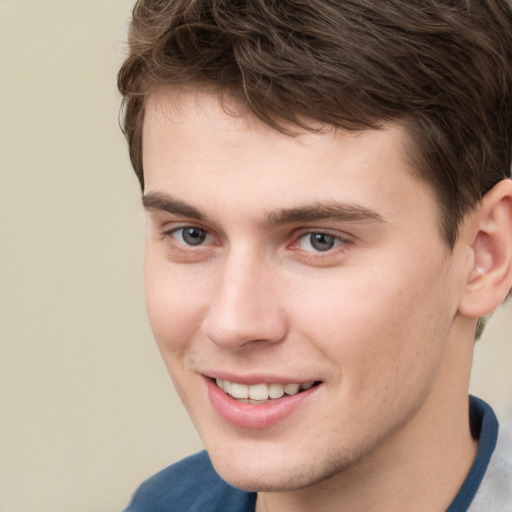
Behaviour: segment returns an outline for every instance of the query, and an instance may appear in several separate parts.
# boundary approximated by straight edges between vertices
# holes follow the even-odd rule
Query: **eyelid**
[[[161,242],[167,258],[176,263],[184,264],[201,263],[209,261],[217,255],[217,250],[221,243],[215,233],[196,222],[183,222],[169,222],[164,226],[159,229],[159,238]],[[205,232],[206,236],[205,240],[196,245],[187,243],[178,232],[188,228],[196,229]]]
[[[344,240],[340,237],[329,233],[319,232],[311,232],[299,236],[297,240],[297,244],[301,250],[308,252],[317,253],[323,253],[331,251],[336,247],[344,243]],[[332,247],[329,247],[324,250],[315,249],[313,245],[312,235],[321,235],[332,239],[333,243]],[[308,240],[312,248],[310,251],[306,248],[302,247],[302,242]]]
[[[318,234],[326,235],[340,240],[340,241],[347,242],[353,241],[354,236],[350,235],[347,233],[338,231],[334,229],[324,228],[309,228],[307,227],[296,230],[294,236],[295,240],[302,238],[309,235]]]
[[[215,237],[210,230],[206,228],[195,223],[181,223],[178,225],[174,225],[166,229],[163,229],[162,233],[164,237],[171,237],[176,241],[176,233],[181,232],[187,229],[193,229],[204,232],[206,236],[205,241],[195,246],[187,243],[178,241],[179,246],[195,249],[193,248],[200,248],[210,244],[213,239],[214,242]]]
[[[354,237],[344,233],[334,232],[334,230],[318,228],[305,228],[296,233],[289,248],[299,254],[302,259],[309,260],[312,262],[319,262],[323,261],[325,263],[329,261],[333,258],[339,257],[352,248],[354,244]],[[337,243],[331,248],[324,251],[316,250],[308,250],[300,248],[300,243],[303,238],[314,234],[320,234],[327,235],[336,239]]]
[[[153,227],[154,230],[162,234],[167,234],[180,228],[191,227],[204,230],[212,234],[212,229],[200,220],[160,210],[145,209],[146,217]]]
[[[180,244],[188,248],[198,248],[208,244],[212,235],[206,231],[206,230],[192,226],[187,226],[181,227],[175,229],[171,232],[174,237],[178,236]],[[193,231],[201,233],[201,237],[198,241],[198,243],[190,243],[186,241],[186,231]]]
[[[340,256],[347,251],[353,246],[355,237],[346,233],[338,231],[334,229],[310,227],[306,226],[294,230],[290,235],[291,242],[286,243],[285,247],[294,251],[296,255],[302,259],[314,261],[318,261],[322,260],[326,263],[331,258]],[[200,254],[204,254],[213,251],[223,244],[221,237],[213,230],[194,220],[178,220],[165,223],[159,230],[163,240],[167,239],[167,244],[169,248],[177,253],[182,253],[183,257],[187,254],[191,255],[196,254],[198,258]],[[334,238],[336,242],[333,247],[323,251],[314,249],[308,250],[300,247],[300,242],[306,237],[315,234],[322,234]],[[206,240],[196,245],[189,244],[179,238],[182,238],[177,233],[187,228],[191,228],[200,230],[206,232]]]

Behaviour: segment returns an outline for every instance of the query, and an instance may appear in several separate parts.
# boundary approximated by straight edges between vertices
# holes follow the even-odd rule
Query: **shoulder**
[[[231,486],[221,479],[213,467],[207,453],[203,451],[168,467],[147,480],[138,488],[125,512],[184,512],[198,512],[207,510],[214,512],[254,512],[255,494],[242,491]]]

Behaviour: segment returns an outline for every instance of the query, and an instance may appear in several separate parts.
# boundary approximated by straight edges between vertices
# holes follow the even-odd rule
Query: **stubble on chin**
[[[270,493],[295,491],[308,488],[326,481],[358,465],[365,455],[366,449],[351,452],[347,450],[333,449],[327,455],[312,463],[305,462],[288,469],[281,469],[275,472],[270,470],[258,470],[259,474],[250,472],[250,467],[254,468],[250,461],[246,461],[249,471],[244,474],[238,473],[235,478],[225,478],[232,485],[247,492]],[[222,477],[222,468],[218,469]]]

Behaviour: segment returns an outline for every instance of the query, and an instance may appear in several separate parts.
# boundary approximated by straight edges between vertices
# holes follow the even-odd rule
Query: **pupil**
[[[334,246],[335,241],[334,237],[327,234],[319,233],[314,234],[310,235],[310,240],[312,247],[319,251],[326,251],[330,249]]]
[[[205,239],[206,235],[205,231],[199,229],[193,228],[185,228],[182,233],[183,239],[187,244],[192,245],[198,245],[202,243]]]

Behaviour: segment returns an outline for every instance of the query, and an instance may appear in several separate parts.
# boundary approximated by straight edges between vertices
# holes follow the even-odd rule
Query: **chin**
[[[210,456],[215,469],[223,479],[231,485],[239,489],[250,492],[280,492],[291,491],[308,487],[329,479],[341,473],[359,462],[360,457],[353,457],[345,453],[331,453],[323,457],[316,456],[314,461],[305,453],[301,458],[301,452],[304,447],[297,447],[294,451],[292,456],[282,455],[271,455],[267,457],[263,453],[258,457],[251,455],[242,455],[238,450],[236,454],[221,450],[225,453],[210,452]]]
[[[214,466],[221,477],[232,486],[245,491],[252,492],[282,492],[295,490],[310,486],[318,481],[313,474],[307,474],[295,468],[291,475],[288,471],[285,476],[282,471],[261,471],[257,469],[249,467],[244,469],[244,471],[236,471],[226,470],[222,467],[217,467],[214,463]],[[307,471],[310,473],[311,469]]]

